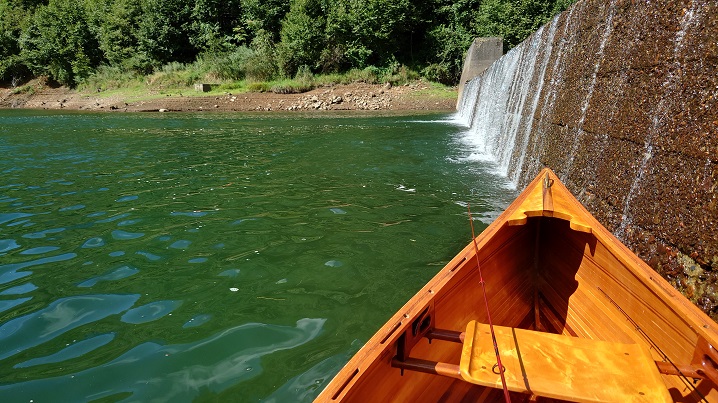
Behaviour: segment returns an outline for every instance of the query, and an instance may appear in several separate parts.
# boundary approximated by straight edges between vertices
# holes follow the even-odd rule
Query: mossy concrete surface
[[[546,37],[540,49],[552,52],[541,84],[536,72],[530,91],[541,91],[537,109],[521,111],[525,126],[532,119],[527,148],[516,152],[525,152],[517,187],[522,188],[544,166],[551,167],[596,218],[639,256],[714,319],[718,318],[718,2],[711,0],[643,1],[621,0],[582,0],[558,17],[555,35],[549,36],[546,29],[535,34]],[[522,46],[529,46],[533,38],[529,38]]]

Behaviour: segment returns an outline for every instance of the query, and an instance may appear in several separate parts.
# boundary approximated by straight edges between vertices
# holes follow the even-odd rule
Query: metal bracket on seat
[[[464,333],[455,331],[438,329],[435,328],[435,314],[433,300],[414,320],[411,325],[398,339],[396,356],[392,360],[392,366],[401,369],[403,375],[405,369],[408,370],[447,376],[461,379],[458,365],[435,362],[410,357],[411,349],[423,338],[427,338],[430,344],[433,339],[459,343],[463,343],[464,337]]]

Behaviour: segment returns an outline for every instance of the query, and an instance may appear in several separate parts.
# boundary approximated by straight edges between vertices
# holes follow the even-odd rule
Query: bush
[[[193,84],[204,80],[207,75],[207,69],[205,64],[199,61],[191,64],[185,64],[177,62],[172,62],[163,66],[153,74],[145,77],[145,84],[167,88],[180,88],[192,86]]]
[[[269,83],[265,82],[252,82],[247,85],[247,89],[248,91],[257,92],[267,92],[271,90],[271,87]]]
[[[421,76],[415,71],[410,69],[403,65],[402,64],[396,72],[392,74],[385,78],[385,81],[390,83],[393,85],[402,85],[408,82],[418,79]]]
[[[187,69],[186,68],[185,64],[178,62],[171,62],[162,66],[160,71],[167,74],[175,73],[184,71]]]
[[[294,80],[287,80],[275,84],[271,86],[270,90],[274,93],[283,94],[292,94],[303,93],[311,90],[314,88],[312,85],[308,85],[304,83],[298,82]]]
[[[439,25],[428,33],[428,46],[434,53],[430,59],[431,62],[422,70],[422,75],[432,81],[436,81],[445,84],[452,84],[459,81],[463,64],[463,59],[465,54],[472,42],[473,36],[466,30],[462,27]]]
[[[300,67],[294,79],[290,80],[284,80],[271,86],[271,91],[275,93],[287,94],[294,93],[301,93],[309,91],[316,87],[315,78],[309,67],[305,65]]]
[[[12,94],[16,95],[21,94],[33,95],[37,92],[35,86],[31,85],[24,85],[13,89]]]
[[[255,53],[247,60],[245,65],[246,73],[246,78],[251,81],[269,81],[276,77],[277,71],[274,56],[266,53]]]
[[[29,77],[33,77],[30,71],[26,66],[23,59],[18,55],[10,55],[5,57],[0,57],[0,82],[5,81],[9,82],[14,87],[15,87]]]
[[[314,80],[314,75],[308,65],[302,65],[298,70],[295,76],[295,81],[303,83],[309,85],[313,84]]]
[[[241,80],[246,77],[247,67],[247,63],[256,53],[246,46],[240,46],[231,52],[208,58],[210,59],[203,58],[202,61],[208,64],[207,69],[210,74],[222,80]]]
[[[276,58],[274,52],[274,48],[269,34],[260,30],[251,45],[253,52],[244,62],[246,78],[251,81],[269,81],[276,77],[278,70]]]
[[[117,66],[112,66],[102,65],[92,74],[81,81],[79,87],[86,90],[107,90],[120,88],[129,86],[128,84],[132,82],[140,82],[140,75],[136,72],[131,70],[127,70]]]
[[[449,70],[449,66],[447,64],[439,63],[433,63],[421,70],[421,75],[430,81],[438,82],[443,83],[448,83],[452,82],[452,75]]]

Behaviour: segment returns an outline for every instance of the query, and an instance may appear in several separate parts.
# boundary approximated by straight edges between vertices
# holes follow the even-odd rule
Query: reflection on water
[[[7,321],[0,326],[0,342],[3,350],[0,354],[0,360],[10,357],[30,348],[34,347],[83,325],[94,322],[114,314],[121,313],[129,308],[139,299],[139,295],[84,295],[58,299],[45,308]]]
[[[18,401],[54,401],[61,395],[63,401],[80,401],[113,397],[130,397],[136,401],[145,401],[159,398],[164,401],[189,401],[203,393],[219,393],[238,382],[254,378],[263,372],[262,357],[281,351],[298,347],[316,338],[321,331],[325,319],[299,319],[294,327],[250,323],[234,327],[193,343],[169,345],[151,342],[142,343],[109,362],[90,369],[57,377],[0,386],[0,394],[11,394]],[[74,344],[71,352],[69,347],[51,356],[18,364],[17,368],[54,362],[53,360],[72,358],[83,350],[89,352],[108,343],[114,338],[113,334],[99,336]],[[96,386],[104,382],[112,386],[111,390]]]
[[[92,351],[108,343],[114,339],[115,333],[110,333],[91,337],[85,340],[72,344],[56,353],[43,357],[34,358],[16,365],[13,368],[23,368],[43,364],[56,363],[79,357]]]
[[[112,401],[192,400],[287,401],[310,400],[373,332],[470,239],[465,207],[469,200],[478,218],[494,217],[512,196],[487,165],[467,158],[458,127],[426,117],[336,115],[317,117],[262,115],[132,115],[0,111],[0,329],[0,395],[12,401],[48,400],[83,401],[106,398]]]
[[[151,321],[156,320],[166,315],[171,314],[172,311],[181,306],[182,302],[180,301],[156,301],[131,309],[124,314],[123,314],[120,320],[126,323],[139,324]]]

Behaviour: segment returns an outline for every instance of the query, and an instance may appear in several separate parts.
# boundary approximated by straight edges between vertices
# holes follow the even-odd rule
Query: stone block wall
[[[645,0],[581,0],[546,27],[520,46],[542,41],[536,60],[545,60],[544,67],[530,70],[533,75],[527,98],[538,97],[534,107],[524,107],[521,111],[522,127],[526,127],[525,148],[517,147],[513,154],[526,153],[513,175],[520,189],[544,166],[551,167],[589,210],[624,243],[714,319],[718,319],[718,2],[714,0],[649,1]]]

